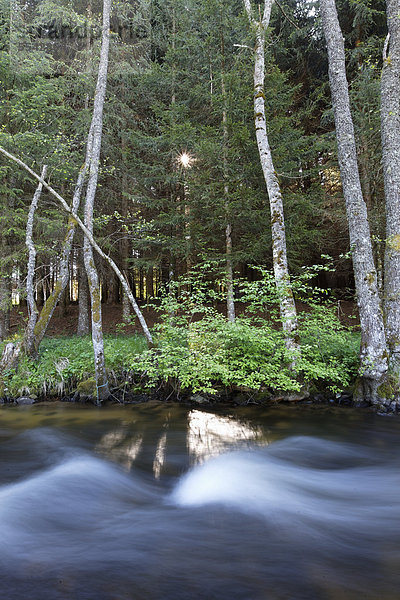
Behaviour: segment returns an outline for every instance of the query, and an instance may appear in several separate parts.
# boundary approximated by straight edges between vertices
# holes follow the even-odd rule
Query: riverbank
[[[289,403],[325,403],[352,404],[351,391],[357,376],[359,345],[359,333],[340,321],[336,306],[323,306],[316,304],[299,315],[298,334],[301,352],[294,355],[289,351],[277,317],[269,315],[262,317],[257,313],[239,315],[234,323],[229,323],[222,313],[202,307],[202,314],[196,309],[184,312],[175,311],[172,317],[164,311],[161,321],[153,326],[154,346],[149,348],[143,335],[136,333],[126,334],[124,326],[116,322],[113,334],[104,335],[104,348],[110,395],[109,401],[123,404],[145,402],[152,400],[187,402],[197,404],[217,404],[223,402],[238,406]],[[93,349],[90,336],[65,335],[44,338],[37,359],[21,354],[17,367],[0,374],[0,397],[3,403],[27,404],[54,398],[66,402],[97,403],[98,395],[94,373]],[[20,338],[16,334],[11,340],[17,344]]]
[[[237,405],[309,401],[329,401],[341,397],[343,390],[349,390],[357,372],[359,338],[357,334],[338,325],[336,320],[329,324],[326,312],[322,327],[317,315],[308,315],[302,324],[302,353],[296,360],[296,370],[291,368],[283,334],[272,327],[266,321],[254,323],[244,317],[229,325],[222,315],[213,315],[187,325],[166,324],[156,330],[155,347],[149,349],[143,335],[106,335],[104,339],[107,372],[111,393],[110,400],[123,403],[145,401],[156,398],[165,401],[173,398],[179,401],[202,403],[230,402]],[[1,374],[0,395],[4,403],[38,401],[54,397],[69,402],[96,402],[98,396],[94,374],[94,360],[90,337],[61,336],[44,338],[36,360],[21,354],[18,366]]]

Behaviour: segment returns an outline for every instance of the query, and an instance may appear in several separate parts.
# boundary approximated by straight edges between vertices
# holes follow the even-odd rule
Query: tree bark
[[[250,0],[244,0],[245,8],[251,25],[254,30],[256,40],[255,49],[254,78],[254,116],[257,142],[260,159],[268,194],[271,214],[271,225],[274,275],[279,298],[280,314],[287,347],[292,355],[292,368],[295,368],[296,359],[301,351],[296,337],[297,323],[297,314],[290,281],[287,259],[286,240],[283,204],[282,196],[279,183],[274,166],[267,133],[265,109],[265,42],[266,32],[269,22],[273,0],[265,0],[262,18],[258,22],[253,15]]]
[[[386,339],[389,351],[389,365],[391,377],[395,385],[397,400],[400,400],[400,0],[386,0],[387,22],[389,34],[385,44],[381,82],[381,129],[386,215],[386,237],[384,267],[384,308],[386,335]]]
[[[37,252],[33,240],[33,228],[34,218],[43,187],[43,183],[39,182],[33,197],[28,215],[26,230],[26,244],[28,251],[28,269],[26,283],[26,292],[28,312],[29,317],[24,337],[24,348],[26,353],[31,355],[35,353],[35,338],[34,331],[38,316],[38,311],[35,300],[35,276],[36,258]],[[46,178],[47,166],[44,164],[41,175],[42,179]]]
[[[89,169],[89,173],[84,211],[84,224],[93,236],[93,224],[94,202],[98,178],[103,120],[103,110],[106,92],[109,50],[111,0],[103,0],[103,17],[101,50],[92,121],[92,144]],[[85,235],[84,244],[84,260],[90,294],[91,305],[92,338],[95,366],[95,373],[97,392],[97,402],[100,403],[109,397],[110,393],[105,364],[101,301],[100,283],[97,269],[94,261],[93,250],[88,239]]]
[[[121,202],[121,213],[123,217],[127,219],[129,210],[128,205],[128,195],[129,191],[127,173],[127,168],[126,145],[125,140],[122,136],[121,143],[121,147],[123,170],[121,177],[121,193],[122,197]],[[128,282],[130,248],[130,241],[126,232],[125,231],[120,243],[121,263],[122,270]],[[126,324],[130,322],[130,301],[123,287],[122,289],[122,322]]]
[[[0,280],[0,341],[4,340],[8,336],[9,332],[10,324],[10,315],[11,293],[8,276],[1,275]]]
[[[374,403],[380,401],[379,386],[384,380],[387,372],[388,364],[384,325],[380,303],[377,282],[377,275],[373,258],[372,246],[366,206],[362,193],[359,174],[353,123],[350,110],[350,105],[346,73],[344,43],[334,0],[320,0],[321,18],[328,51],[329,69],[329,77],[335,121],[339,164],[345,200],[359,313],[361,332],[360,367],[360,385],[356,395],[361,399]]]
[[[89,318],[90,320],[89,305],[89,291],[87,277],[84,264],[83,251],[80,247],[78,253],[78,315],[77,336],[83,336],[88,335],[90,332]]]

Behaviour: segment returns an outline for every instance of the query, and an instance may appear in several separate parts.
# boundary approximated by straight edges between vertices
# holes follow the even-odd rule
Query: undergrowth
[[[304,385],[338,391],[348,387],[357,376],[359,345],[359,334],[341,323],[334,307],[321,301],[321,291],[307,285],[308,272],[294,284],[297,296],[308,302],[308,310],[298,315],[298,334],[302,354],[296,357],[295,370],[290,368],[294,358],[287,350],[277,308],[279,299],[273,279],[267,271],[262,271],[260,280],[254,283],[240,282],[241,300],[247,307],[245,312],[231,324],[214,308],[220,297],[206,279],[199,276],[194,280],[176,282],[166,291],[159,306],[160,322],[154,330],[155,347],[148,350],[144,336],[105,336],[105,357],[111,384],[124,387],[124,391],[137,391],[140,386],[148,390],[163,387],[165,391],[216,393],[222,390],[244,389],[273,394],[299,392]],[[59,337],[46,339],[42,342],[38,361],[22,356],[17,371],[2,373],[3,386],[0,395],[14,397],[25,394],[45,396],[72,394],[80,382],[94,377],[94,367],[92,346],[90,337]]]

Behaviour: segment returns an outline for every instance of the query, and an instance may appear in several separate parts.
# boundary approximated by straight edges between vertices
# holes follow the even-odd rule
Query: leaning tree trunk
[[[271,217],[271,225],[274,275],[279,297],[281,319],[287,347],[292,352],[292,367],[294,368],[300,349],[295,333],[297,328],[297,314],[291,286],[288,268],[283,203],[280,187],[274,166],[267,133],[265,109],[265,42],[266,32],[269,22],[273,0],[265,0],[262,20],[258,21],[253,17],[250,0],[243,0],[250,23],[254,30],[256,39],[254,73],[254,116],[257,142],[261,164],[269,198]]]
[[[389,351],[389,359],[390,379],[393,386],[393,393],[398,403],[400,399],[400,0],[386,0],[387,11],[388,37],[385,44],[381,82],[381,123],[382,151],[386,212],[386,239],[384,273],[384,308],[386,335],[386,339]]]
[[[84,212],[84,224],[93,235],[93,222],[94,202],[98,179],[103,119],[103,110],[106,91],[109,51],[110,29],[111,0],[103,0],[103,16],[102,39],[99,68],[93,112],[92,127],[92,148],[90,160],[89,174]],[[97,392],[97,399],[98,403],[109,397],[110,393],[105,365],[104,346],[102,324],[100,283],[97,269],[95,265],[92,246],[86,236],[84,242],[84,260],[90,293],[92,325],[92,339],[94,355]]]
[[[350,105],[346,73],[344,43],[334,0],[320,0],[320,9],[323,28],[328,50],[329,70],[329,77],[335,121],[339,164],[346,207],[358,305],[361,331],[360,368],[361,381],[357,393],[358,399],[364,399],[373,403],[380,401],[379,386],[385,381],[388,365],[384,326],[377,285],[377,275],[374,263],[371,239],[366,206],[363,198],[359,175],[353,123],[350,110]]]

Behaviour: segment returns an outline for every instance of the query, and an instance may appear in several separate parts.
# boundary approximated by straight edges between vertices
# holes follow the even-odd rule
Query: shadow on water
[[[326,413],[247,410],[214,413],[173,406],[133,407],[101,411],[55,410],[46,416],[44,407],[29,411],[2,411],[0,478],[0,589],[2,598],[40,600],[76,599],[83,600],[183,600],[192,599],[245,600],[311,600],[396,599],[400,583],[400,472],[399,423],[353,412]]]

